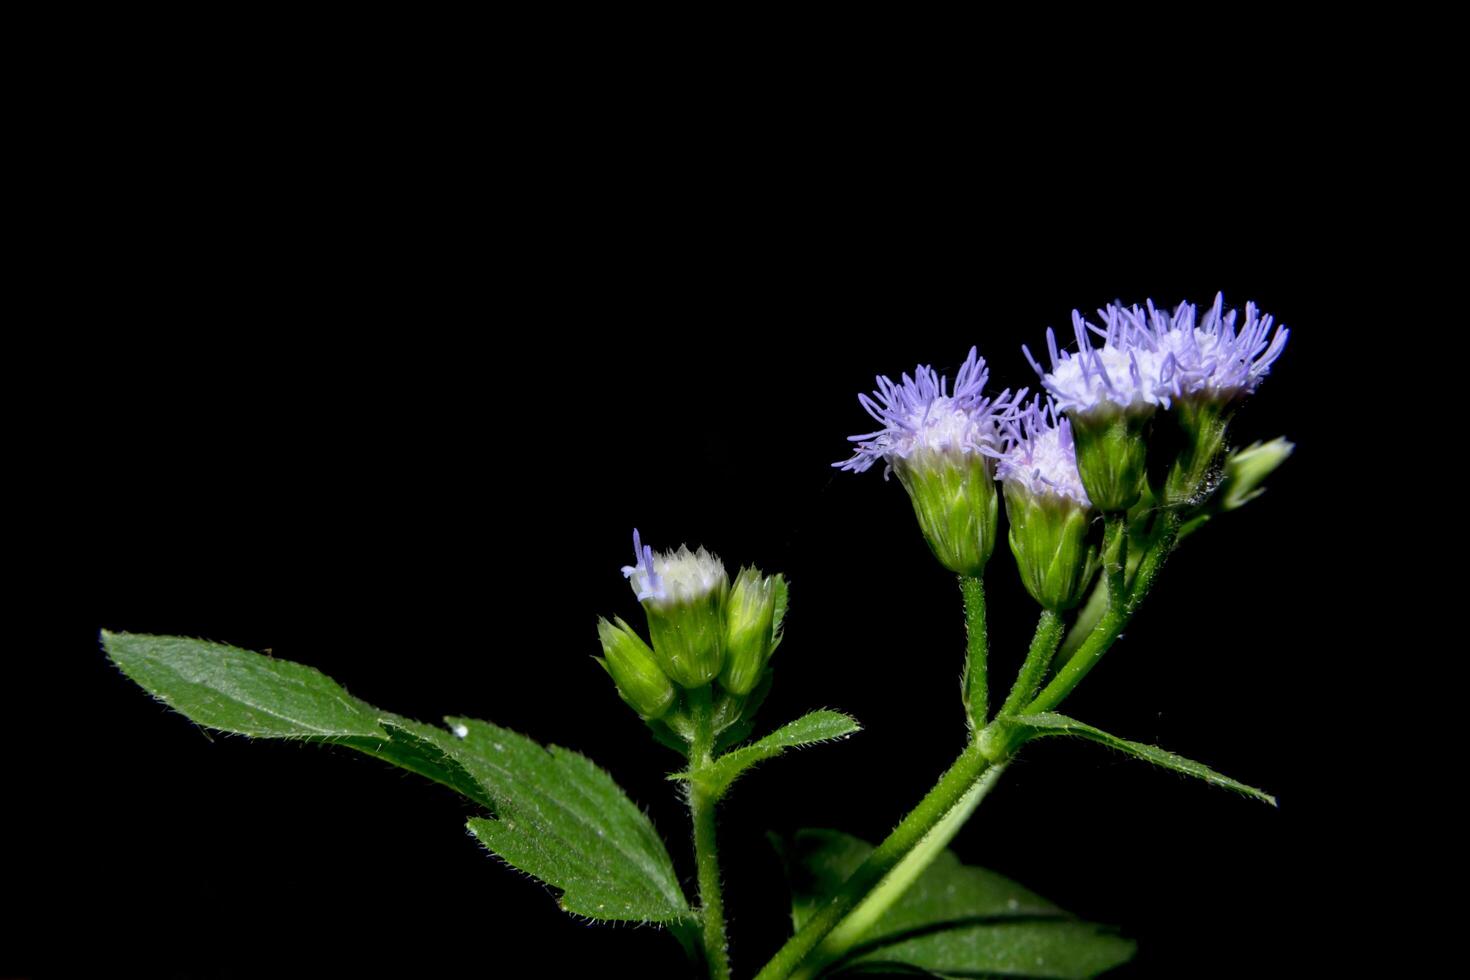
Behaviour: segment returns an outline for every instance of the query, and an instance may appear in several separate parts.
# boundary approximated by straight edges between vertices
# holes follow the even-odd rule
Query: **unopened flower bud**
[[[720,680],[722,686],[735,695],[745,695],[755,688],[779,638],[779,614],[784,614],[787,590],[786,583],[780,575],[764,576],[756,568],[746,567],[739,572],[732,587],[727,608],[726,661]]]
[[[1170,471],[1164,501],[1173,506],[1198,503],[1216,474],[1230,418],[1243,398],[1255,390],[1282,352],[1290,332],[1280,326],[1272,334],[1273,316],[1260,314],[1253,303],[1246,303],[1244,322],[1236,329],[1236,311],[1223,311],[1223,296],[1218,293],[1212,306],[1198,322],[1193,304],[1181,304],[1168,316],[1148,304],[1148,329],[1141,334],[1159,353],[1159,391],[1175,403],[1177,417],[1187,442]]]
[[[622,569],[645,609],[654,651],[665,674],[685,689],[704,686],[718,677],[724,664],[726,622],[725,610],[729,589],[727,573],[719,559],[702,548],[692,553],[685,545],[675,552],[655,554],[651,547],[643,546],[637,530],[634,534],[636,564]]]
[[[1225,474],[1219,493],[1219,505],[1221,510],[1234,510],[1265,492],[1263,481],[1291,455],[1296,446],[1281,436],[1265,443],[1257,442],[1228,456],[1224,465]]]
[[[611,623],[601,617],[598,622],[598,630],[604,656],[597,659],[612,678],[621,697],[641,716],[647,720],[657,719],[666,713],[675,700],[676,692],[671,682],[660,667],[653,651],[621,617]]]

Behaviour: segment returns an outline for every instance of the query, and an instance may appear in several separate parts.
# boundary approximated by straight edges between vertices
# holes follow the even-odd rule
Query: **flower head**
[[[634,529],[635,564],[621,568],[644,607],[654,650],[663,673],[684,688],[702,687],[716,678],[724,665],[726,616],[729,582],[722,561],[702,548],[693,553],[684,545],[677,552],[657,553],[642,544],[638,530]]]
[[[1224,403],[1254,390],[1284,349],[1290,331],[1279,325],[1272,334],[1273,316],[1260,314],[1253,302],[1246,303],[1244,323],[1236,330],[1237,311],[1223,312],[1223,294],[1217,293],[1214,302],[1203,318],[1197,320],[1195,305],[1181,303],[1171,316],[1159,312],[1150,300],[1147,304],[1148,329],[1139,334],[1150,339],[1159,355],[1159,390],[1164,396],[1178,399],[1195,396]],[[1141,326],[1142,316],[1135,311],[1134,316]]]
[[[951,388],[946,377],[923,365],[897,383],[880,376],[873,396],[859,395],[860,404],[884,428],[848,439],[857,444],[853,458],[832,465],[860,473],[882,458],[886,476],[895,472],[908,493],[922,531],[937,559],[947,568],[965,577],[979,577],[991,555],[997,528],[998,507],[991,456],[1002,445],[998,422],[1013,405],[1009,390],[992,399],[982,393],[989,375],[984,361],[972,347]]]
[[[1024,344],[1023,352],[1062,412],[1085,413],[1109,407],[1147,411],[1162,403],[1167,404],[1167,394],[1161,395],[1160,366],[1163,358],[1139,311],[1127,311],[1115,304],[1097,311],[1105,326],[1098,327],[1088,323],[1076,309],[1072,315],[1078,349],[1075,353],[1058,349],[1054,331],[1048,326],[1046,334],[1052,369],[1046,372]],[[1092,334],[1102,339],[1101,346],[1094,344]]]
[[[917,367],[912,378],[906,373],[897,384],[885,375],[876,379],[877,389],[870,395],[858,395],[861,406],[884,428],[848,438],[856,445],[852,458],[832,464],[846,471],[864,472],[880,459],[885,462],[885,476],[892,471],[894,462],[925,454],[960,455],[980,453],[986,448],[997,449],[1001,443],[996,421],[1011,405],[1009,389],[993,399],[982,395],[989,371],[973,346],[950,387],[947,378],[925,364]]]
[[[692,601],[702,597],[727,583],[727,573],[720,559],[701,547],[692,553],[685,544],[675,552],[655,553],[651,546],[642,545],[639,531],[634,529],[635,565],[621,567],[621,571],[629,580],[639,601],[650,601],[662,605]]]
[[[1096,549],[1088,540],[1094,511],[1080,474],[1069,419],[1059,418],[1054,403],[1037,397],[1027,408],[1006,421],[1007,450],[998,456],[997,475],[1002,482],[1009,525],[1008,540],[1024,585],[1042,607],[1058,612],[1078,604],[1096,570]]]
[[[1058,418],[1055,404],[1049,400],[1044,403],[1039,395],[1026,407],[1003,422],[1006,441],[1006,450],[997,454],[997,478],[1004,482],[1016,482],[1033,495],[1068,497],[1086,507],[1091,505],[1078,470],[1070,423],[1065,417]]]
[[[1244,322],[1236,329],[1237,311],[1223,311],[1223,294],[1217,294],[1213,303],[1201,319],[1194,304],[1180,303],[1170,315],[1162,312],[1148,299],[1144,308],[1110,304],[1097,312],[1104,326],[1092,326],[1074,309],[1073,322],[1078,352],[1059,351],[1053,330],[1047,329],[1048,350],[1053,368],[1047,373],[1023,344],[1024,353],[1063,412],[1086,412],[1109,404],[1124,408],[1169,407],[1172,401],[1193,396],[1224,402],[1253,391],[1283,350],[1290,331],[1280,326],[1272,333],[1273,316],[1260,315],[1254,303],[1246,303]]]

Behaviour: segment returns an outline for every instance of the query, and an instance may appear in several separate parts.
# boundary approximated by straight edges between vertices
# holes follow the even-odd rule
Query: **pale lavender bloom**
[[[1022,485],[1033,495],[1069,497],[1084,506],[1092,506],[1080,479],[1069,420],[1059,417],[1055,403],[1038,395],[1028,406],[1003,420],[1006,448],[997,455],[997,479]]]
[[[1049,326],[1045,334],[1053,369],[1046,373],[1024,344],[1023,353],[1042,380],[1042,385],[1056,401],[1058,410],[1065,412],[1085,412],[1110,404],[1124,409],[1147,410],[1160,404],[1168,405],[1167,391],[1161,394],[1160,369],[1162,357],[1139,309],[1128,311],[1117,305],[1110,305],[1097,312],[1105,324],[1102,328],[1089,324],[1076,309],[1072,315],[1078,351],[1074,353],[1058,349],[1054,331]],[[1101,346],[1094,346],[1092,333],[1103,339]]]
[[[720,559],[702,547],[692,553],[685,544],[675,552],[655,553],[651,546],[642,545],[639,531],[634,529],[635,565],[621,567],[622,574],[629,580],[639,601],[652,600],[659,605],[695,600],[706,595],[727,581],[727,573]]]
[[[884,427],[874,432],[847,437],[856,444],[854,456],[831,465],[847,471],[864,472],[880,459],[885,462],[885,479],[891,471],[894,459],[907,459],[920,452],[955,454],[984,453],[986,449],[997,450],[1001,442],[997,422],[1025,392],[1012,399],[1009,388],[993,399],[982,395],[989,371],[973,346],[950,387],[947,378],[925,364],[917,367],[912,378],[905,373],[898,384],[885,376],[876,378],[877,388],[871,395],[859,394],[860,405]]]
[[[1196,306],[1182,302],[1170,317],[1156,310],[1150,300],[1148,307],[1149,332],[1161,356],[1159,378],[1160,390],[1174,399],[1198,394],[1212,400],[1226,401],[1253,392],[1283,350],[1290,332],[1281,325],[1272,334],[1273,316],[1259,314],[1254,302],[1246,302],[1244,323],[1236,330],[1236,310],[1223,314],[1223,294],[1217,293],[1213,304],[1196,325]]]
[[[1194,395],[1226,401],[1254,390],[1284,348],[1289,332],[1281,326],[1272,334],[1273,317],[1259,315],[1254,303],[1246,303],[1245,322],[1236,330],[1236,312],[1223,313],[1223,294],[1217,294],[1214,304],[1197,323],[1195,305],[1181,303],[1170,316],[1157,310],[1150,299],[1144,309],[1111,304],[1098,312],[1103,328],[1087,323],[1075,309],[1072,315],[1078,351],[1058,351],[1054,332],[1049,327],[1046,336],[1053,369],[1047,373],[1023,344],[1023,352],[1062,412],[1085,412],[1106,404],[1135,409],[1158,405],[1168,407],[1174,399]],[[1094,344],[1093,335],[1103,340],[1100,346]]]

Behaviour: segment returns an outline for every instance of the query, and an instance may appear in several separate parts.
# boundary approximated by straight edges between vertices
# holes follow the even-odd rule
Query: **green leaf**
[[[385,738],[377,722],[378,710],[349,694],[334,681],[313,668],[224,645],[180,637],[102,632],[104,650],[124,673],[155,696],[199,724],[216,730],[264,738]]]
[[[1225,776],[1202,764],[1154,746],[1122,739],[1094,727],[1060,714],[1048,712],[1032,715],[1018,716],[1013,722],[1031,731],[1031,737],[1054,735],[1073,735],[1092,740],[1143,760],[1255,798],[1274,806],[1278,804],[1274,796]]]
[[[1089,978],[1131,959],[1135,945],[1103,926],[1078,920],[1043,898],[1004,877],[982,868],[964,865],[946,850],[878,920],[861,945],[831,969],[838,973],[867,973],[904,969],[930,976],[959,977],[999,974],[1016,977]],[[872,846],[855,837],[831,830],[802,830],[785,840],[773,838],[785,862],[792,889],[794,927],[798,929],[869,855]]]
[[[716,797],[722,795],[739,775],[756,763],[779,755],[789,749],[845,738],[861,730],[859,723],[849,715],[829,710],[819,710],[807,714],[749,745],[733,750],[718,758],[709,766],[673,774],[669,778],[682,780],[697,779]]]
[[[479,720],[451,718],[455,732],[464,732],[452,754],[498,802],[495,819],[471,819],[469,829],[486,847],[512,865],[564,891],[559,904],[566,911],[598,919],[667,922],[689,916],[689,909],[666,849],[646,816],[630,801],[609,775],[578,753],[553,745],[549,749],[512,731]]]
[[[607,774],[579,754],[556,747],[548,749],[517,733],[482,722],[454,718],[452,732],[386,712],[348,694],[338,683],[311,667],[204,640],[103,632],[103,646],[114,664],[147,691],[203,727],[255,737],[297,739],[347,746],[436,780],[486,807],[496,818],[471,820],[470,829],[484,844],[510,864],[562,890],[562,908],[598,919],[671,922],[691,915],[666,850],[649,821]]]

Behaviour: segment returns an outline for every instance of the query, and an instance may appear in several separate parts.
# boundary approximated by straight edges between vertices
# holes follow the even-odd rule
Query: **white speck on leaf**
[[[467,726],[463,724],[457,724],[452,727],[453,734],[457,737],[462,739],[467,737],[469,731]]]

